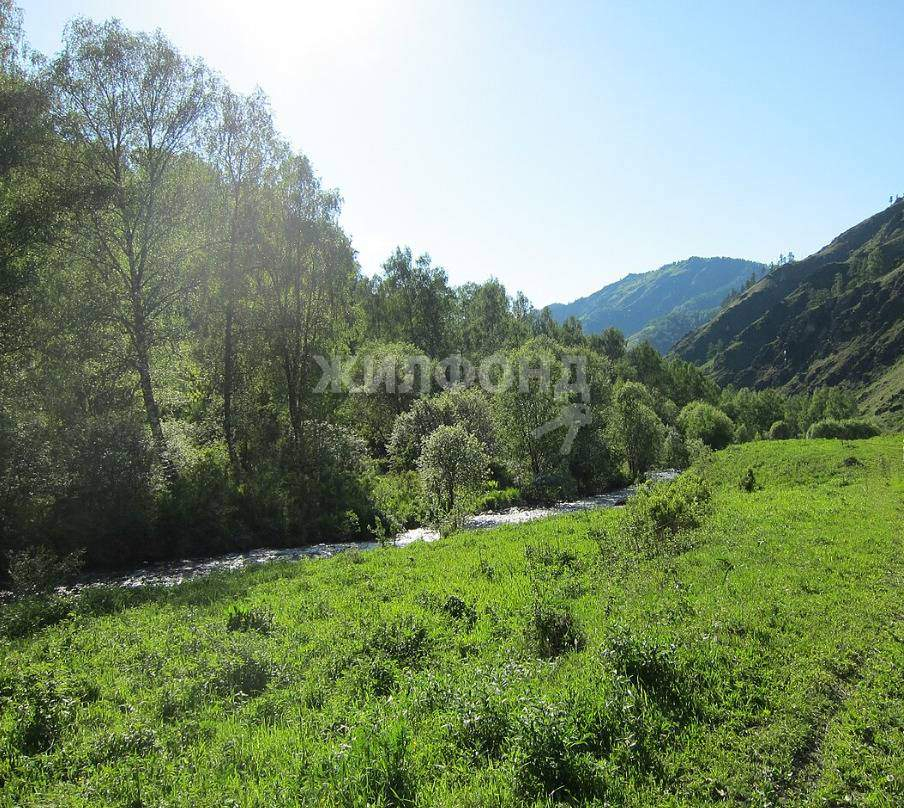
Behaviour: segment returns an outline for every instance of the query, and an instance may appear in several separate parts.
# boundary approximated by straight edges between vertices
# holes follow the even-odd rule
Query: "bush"
[[[0,635],[12,639],[16,639],[29,636],[47,627],[58,623],[70,616],[74,603],[70,598],[51,596],[44,596],[39,598],[25,598],[0,607]]]
[[[611,427],[612,437],[627,459],[631,479],[639,479],[655,462],[660,455],[665,431],[663,423],[652,408],[652,396],[644,385],[631,381],[621,383],[616,387],[613,399],[614,409]]]
[[[63,691],[57,683],[34,673],[30,673],[0,683],[0,715],[11,714],[11,726],[7,725],[9,733],[8,740],[12,747],[27,755],[35,755],[45,752],[58,743],[65,728],[71,723],[77,700],[72,694]]]
[[[78,573],[83,564],[84,552],[80,550],[64,556],[58,555],[49,548],[43,545],[8,552],[7,573],[15,593],[22,597],[46,595],[67,582]]]
[[[264,692],[273,676],[274,670],[271,662],[249,649],[237,648],[213,671],[208,684],[209,689],[214,695],[225,696],[254,697]]]
[[[525,630],[526,644],[531,651],[542,658],[553,658],[569,651],[581,651],[586,643],[586,636],[579,622],[567,604],[554,604],[535,596],[530,612]]]
[[[807,431],[807,437],[811,439],[821,438],[854,440],[874,437],[880,434],[879,428],[873,423],[864,419],[854,419],[842,420],[826,419],[815,423]]]
[[[746,471],[739,481],[739,486],[740,490],[749,493],[755,490],[756,484],[755,476],[752,468],[748,467]]]
[[[381,654],[404,667],[416,666],[430,651],[432,644],[427,626],[420,620],[410,614],[377,624],[367,631],[362,641],[365,652]]]
[[[402,472],[382,475],[375,478],[372,485],[372,496],[375,508],[383,521],[404,528],[414,527],[422,523],[425,517],[420,481],[416,472]]]
[[[326,764],[331,770],[319,773],[318,780],[327,781],[327,792],[316,799],[311,799],[310,803],[358,806],[392,806],[415,805],[415,775],[410,758],[410,735],[406,724],[401,721],[392,721],[373,726],[361,726],[355,729],[347,745],[334,759]]]
[[[525,499],[529,502],[534,503],[548,504],[567,499],[573,498],[577,493],[577,486],[575,481],[566,470],[536,475],[524,490]]]
[[[794,437],[794,432],[789,423],[783,420],[778,420],[772,424],[769,430],[769,440],[786,440]]]
[[[743,422],[737,425],[733,438],[733,443],[740,444],[752,441],[754,438],[754,432]]]
[[[535,800],[543,800],[542,804],[550,804],[554,795],[558,802],[585,804],[603,792],[603,783],[590,756],[581,752],[587,744],[586,733],[578,715],[566,705],[540,702],[524,704],[514,723],[509,756],[514,768],[516,789],[524,804],[534,804]]]
[[[659,701],[675,705],[688,700],[692,688],[686,686],[674,645],[657,642],[638,636],[627,626],[616,626],[609,634],[601,655],[617,674],[626,678],[634,685],[642,688]]]
[[[723,411],[705,402],[697,401],[689,404],[684,407],[678,417],[678,423],[687,439],[698,439],[714,450],[719,450],[729,445],[732,441],[735,429],[733,422]]]
[[[487,492],[480,496],[475,504],[476,511],[494,510],[495,511],[502,510],[516,506],[522,501],[522,494],[520,490],[513,487],[499,488],[495,481],[490,481]]]
[[[700,525],[710,494],[706,481],[696,472],[688,472],[672,482],[646,483],[639,487],[636,495],[626,505],[621,527],[626,546],[641,556],[650,557],[665,553],[669,554],[679,552],[686,547],[681,534]]]
[[[468,505],[473,505],[474,499],[488,478],[488,459],[480,441],[463,427],[457,426],[440,426],[424,441],[423,449],[417,466],[423,489],[434,514],[442,518],[467,509]]]
[[[692,465],[707,462],[711,457],[714,451],[700,439],[696,438],[687,440],[687,446],[690,463]]]
[[[227,614],[226,626],[228,631],[248,632],[254,631],[264,635],[269,635],[273,629],[273,614],[267,607],[244,607],[240,605],[233,605]]]

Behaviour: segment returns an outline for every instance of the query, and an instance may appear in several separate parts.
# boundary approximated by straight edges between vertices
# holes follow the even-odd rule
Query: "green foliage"
[[[388,453],[394,464],[401,469],[414,469],[420,454],[424,440],[440,426],[461,425],[480,441],[486,454],[491,457],[497,454],[496,430],[490,403],[480,389],[457,387],[432,397],[419,398],[411,407],[396,418],[387,448]]]
[[[495,481],[490,481],[487,487],[487,491],[478,498],[476,505],[476,510],[481,511],[498,511],[507,509],[519,505],[523,498],[522,493],[519,489],[512,487],[499,488]]]
[[[768,435],[770,440],[785,440],[794,437],[794,433],[792,428],[785,420],[780,420],[773,423],[770,427]]]
[[[72,614],[73,602],[70,598],[44,595],[40,597],[19,599],[0,608],[0,636],[12,639],[27,637],[64,620]]]
[[[832,419],[825,419],[812,424],[807,432],[807,437],[811,439],[820,438],[828,438],[854,440],[869,438],[880,434],[879,428],[870,421],[862,419],[836,420]]]
[[[529,611],[524,634],[526,643],[531,652],[542,658],[553,658],[570,651],[580,651],[586,643],[586,636],[579,622],[568,605],[564,603],[558,604],[539,597],[534,600]]]
[[[752,468],[748,467],[744,474],[742,476],[739,481],[739,489],[745,492],[749,493],[755,490],[756,486],[756,481],[754,472]]]
[[[375,507],[380,517],[401,528],[413,527],[423,522],[425,516],[420,478],[415,470],[406,472],[390,473],[377,476],[372,483],[371,493]]]
[[[653,399],[648,389],[640,382],[624,382],[616,386],[613,398],[613,416],[611,432],[627,459],[630,474],[633,479],[639,479],[654,463],[660,455],[666,429],[653,409]]]
[[[0,763],[4,797],[11,805],[135,802],[138,789],[145,804],[323,804],[514,805],[557,802],[703,806],[727,799],[757,805],[764,795],[782,793],[793,804],[898,804],[901,790],[887,775],[901,766],[904,676],[897,580],[903,572],[897,518],[902,485],[900,436],[861,441],[758,441],[716,452],[702,471],[710,494],[706,516],[681,545],[685,552],[637,556],[622,526],[631,507],[576,514],[512,527],[464,533],[438,542],[295,564],[276,564],[216,575],[169,589],[85,592],[68,602],[65,620],[0,645]],[[273,632],[227,630],[227,616],[235,605],[272,614]],[[616,566],[600,553],[602,536],[632,562]],[[759,486],[754,497],[737,486],[747,468],[754,469]],[[173,754],[195,762],[188,768],[170,765]],[[803,759],[817,737],[820,757]],[[2,604],[1,617],[20,604]],[[677,495],[663,484],[665,501]]]
[[[77,551],[61,557],[48,547],[42,545],[9,552],[7,556],[7,575],[16,594],[22,597],[29,597],[49,594],[55,589],[70,581],[82,568],[84,561],[84,551]]]
[[[253,631],[268,636],[273,630],[273,614],[267,607],[254,607],[235,604],[228,610],[226,621],[226,627],[228,631],[246,632]]]
[[[731,443],[734,435],[734,425],[729,417],[719,409],[705,402],[693,402],[684,407],[678,417],[678,424],[687,439],[698,439],[714,450],[722,449]]]
[[[439,427],[425,439],[418,463],[418,472],[425,495],[434,514],[441,518],[450,516],[472,505],[476,496],[488,479],[488,458],[479,440],[461,425]]]
[[[687,468],[690,464],[690,457],[687,446],[680,432],[673,428],[669,428],[662,446],[661,459],[661,465],[666,468],[677,469],[682,469]]]
[[[643,484],[626,506],[622,527],[625,545],[640,556],[674,555],[690,546],[689,532],[700,525],[705,514],[711,491],[704,479],[696,471],[689,471],[673,482],[656,484],[648,482]]]

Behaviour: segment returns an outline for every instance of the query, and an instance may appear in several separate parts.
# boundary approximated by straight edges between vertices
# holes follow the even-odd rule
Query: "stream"
[[[235,570],[251,565],[282,561],[297,561],[305,559],[327,558],[349,549],[370,550],[380,546],[374,541],[350,541],[346,542],[325,543],[291,548],[263,548],[203,558],[192,558],[145,564],[126,573],[90,573],[80,576],[78,582],[68,591],[77,591],[88,586],[100,585],[126,587],[157,586],[171,586],[216,572]],[[623,505],[636,489],[636,484],[625,488],[577,500],[560,502],[550,506],[533,508],[515,507],[504,510],[483,512],[469,517],[462,526],[464,530],[481,529],[520,524],[549,517]],[[396,535],[394,545],[403,548],[417,541],[431,542],[440,538],[440,533],[430,528],[421,527],[408,530]],[[674,479],[679,473],[676,469],[648,473],[648,480],[661,481]]]

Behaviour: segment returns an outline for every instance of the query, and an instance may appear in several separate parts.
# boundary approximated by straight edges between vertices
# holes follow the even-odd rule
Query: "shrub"
[[[260,657],[248,649],[239,648],[225,659],[213,673],[208,684],[210,691],[216,695],[227,696],[254,697],[264,692],[273,676],[273,668],[269,661]]]
[[[701,401],[697,401],[689,404],[684,407],[678,417],[678,423],[687,439],[699,439],[712,449],[717,450],[724,448],[732,442],[735,428],[730,418],[721,410],[708,403]]]
[[[0,684],[0,704],[3,708],[0,714],[10,711],[12,718],[9,740],[14,748],[27,755],[33,755],[45,752],[58,742],[64,729],[71,721],[77,702],[71,695],[62,691],[54,681],[46,680],[37,674],[30,673]]]
[[[12,639],[16,639],[29,636],[49,626],[54,625],[69,617],[72,612],[73,602],[70,598],[44,596],[39,598],[25,598],[0,607],[0,635]]]
[[[516,790],[526,805],[539,798],[545,801],[554,796],[559,801],[583,803],[602,792],[604,786],[590,757],[582,752],[586,742],[585,734],[576,715],[562,704],[540,702],[525,704],[515,719],[509,756],[514,768]]]
[[[687,446],[690,463],[692,465],[702,463],[706,463],[711,457],[713,453],[713,449],[701,440],[696,438],[687,440]]]
[[[453,693],[451,700],[453,711],[452,731],[456,748],[466,750],[476,757],[497,759],[501,756],[510,728],[504,683],[500,682],[491,672],[487,677],[477,677],[470,682],[466,691]]]
[[[228,631],[246,632],[253,631],[265,635],[272,633],[273,627],[273,614],[267,607],[246,607],[239,605],[233,605],[227,615],[226,627]]]
[[[842,439],[850,440],[871,438],[880,434],[879,428],[873,423],[864,419],[854,419],[842,420],[827,419],[814,423],[807,432],[807,437],[811,439],[819,438]]]
[[[441,610],[450,617],[456,620],[461,620],[465,622],[470,629],[477,621],[477,613],[473,606],[468,604],[458,596],[454,595],[449,595],[441,605]]]
[[[547,504],[571,498],[577,494],[576,482],[565,469],[559,471],[540,474],[533,478],[524,490],[525,499],[529,502]]]
[[[15,593],[24,597],[48,594],[71,579],[81,569],[84,558],[84,552],[80,550],[64,556],[58,555],[49,548],[43,545],[8,552],[7,573]]]
[[[581,563],[577,555],[571,549],[555,547],[548,545],[526,545],[525,550],[525,557],[528,564],[529,572],[533,575],[540,571],[553,577],[560,577],[565,574],[580,568]]]
[[[487,491],[479,497],[475,505],[476,511],[493,510],[502,510],[516,506],[522,501],[522,492],[517,488],[513,487],[499,488],[495,481],[490,481]]]
[[[530,612],[525,630],[526,644],[531,651],[542,658],[553,658],[569,651],[581,651],[586,643],[586,634],[568,604],[555,604],[535,596]]]
[[[756,488],[756,482],[754,473],[752,468],[748,467],[746,471],[739,481],[739,486],[740,490],[750,493]]]
[[[469,499],[473,500],[488,478],[488,458],[480,442],[463,426],[440,426],[424,441],[423,449],[417,465],[423,489],[434,513],[438,516],[443,517],[467,508]]]
[[[376,726],[360,726],[354,730],[348,743],[326,765],[330,770],[318,773],[317,781],[326,781],[327,792],[309,802],[320,804],[334,804],[354,806],[393,806],[414,805],[415,787],[415,775],[411,765],[409,749],[410,739],[407,725],[400,720]]]
[[[694,472],[688,472],[672,482],[646,483],[639,487],[637,493],[625,507],[621,528],[626,545],[634,552],[642,556],[651,557],[664,553],[676,553],[684,549],[683,533],[698,526],[702,520],[710,494],[704,478]]]
[[[375,478],[372,485],[372,494],[374,505],[383,521],[400,528],[410,528],[422,523],[424,516],[420,482],[416,472],[401,472],[382,475]]]
[[[788,422],[783,420],[778,420],[773,423],[769,430],[769,440],[786,440],[794,437],[794,432]]]
[[[748,425],[743,422],[737,425],[733,438],[734,443],[739,444],[749,442],[754,439],[754,434]]]
[[[404,615],[372,626],[365,634],[363,642],[364,650],[370,653],[382,654],[403,666],[416,666],[428,653],[432,644],[427,626],[420,620],[412,615]]]
[[[609,634],[601,653],[603,658],[617,674],[626,678],[634,685],[642,688],[662,702],[674,704],[688,699],[690,687],[686,689],[675,645],[655,642],[639,636],[626,626],[616,626]]]

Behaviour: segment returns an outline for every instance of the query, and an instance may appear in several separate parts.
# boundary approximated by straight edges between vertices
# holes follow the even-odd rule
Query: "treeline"
[[[72,21],[59,54],[49,61],[29,52],[22,42],[18,13],[8,0],[0,2],[0,552],[44,544],[63,554],[83,547],[92,566],[352,536],[382,535],[404,523],[445,518],[467,508],[527,498],[547,499],[607,488],[659,464],[682,465],[695,453],[736,440],[801,434],[816,420],[854,416],[854,402],[839,390],[793,399],[771,392],[721,391],[698,369],[641,345],[628,349],[615,329],[587,337],[574,319],[561,326],[496,281],[455,287],[429,257],[399,248],[374,279],[363,276],[340,220],[341,196],[321,183],[307,157],[292,150],[276,130],[264,94],[239,95],[200,62],[182,56],[161,34],[136,34],[113,22]],[[426,356],[426,373],[451,382],[449,357],[460,355],[475,367],[491,356],[507,361],[517,378],[511,386],[408,390],[403,367],[410,356]],[[325,357],[339,358],[351,369],[352,389],[318,391]],[[559,385],[536,379],[531,367],[570,375],[579,357],[583,383]],[[373,384],[374,360],[384,368],[388,357],[398,357],[399,384]],[[572,422],[580,427],[565,453],[562,444]]]

